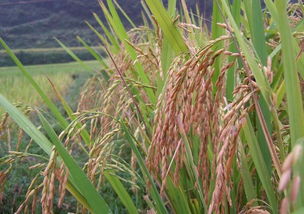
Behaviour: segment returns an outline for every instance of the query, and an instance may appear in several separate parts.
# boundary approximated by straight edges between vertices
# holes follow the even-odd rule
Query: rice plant
[[[303,1],[290,3],[286,0],[264,0],[265,8],[260,1],[246,0],[214,0],[211,32],[204,23],[199,11],[188,10],[186,0],[181,0],[181,10],[176,13],[177,0],[169,0],[167,8],[160,0],[142,0],[144,26],[136,26],[115,0],[106,0],[99,3],[107,22],[94,15],[103,32],[87,24],[99,39],[108,57],[103,58],[82,39],[78,39],[96,59],[102,70],[88,81],[81,95],[77,109],[73,110],[54,86],[54,92],[60,101],[67,117],[58,108],[26,70],[4,41],[0,41],[25,76],[38,92],[50,111],[51,116],[37,109],[41,125],[40,130],[23,114],[0,95],[0,103],[10,116],[44,152],[44,161],[36,163],[40,170],[28,189],[25,200],[20,206],[16,213],[35,211],[39,199],[44,213],[53,213],[55,201],[60,208],[68,190],[79,203],[73,212],[109,213],[113,212],[150,213],[302,213],[304,208],[302,179],[304,175],[302,171],[304,124],[303,100],[302,96],[304,23],[303,21]],[[8,155],[0,159],[3,167],[0,178],[0,184],[5,184],[15,160],[29,154],[23,151],[11,151]],[[122,206],[118,208],[116,202],[107,199],[109,193],[107,185],[116,193]],[[81,61],[67,46],[58,43],[77,61]],[[55,131],[47,118],[55,118],[59,127]],[[123,18],[134,27],[128,30],[123,24]]]

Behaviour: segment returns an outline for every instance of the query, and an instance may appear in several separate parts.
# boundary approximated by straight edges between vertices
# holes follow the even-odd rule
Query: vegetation
[[[28,188],[23,201],[16,212],[35,212],[40,200],[43,213],[52,213],[55,206],[62,207],[67,190],[77,200],[77,206],[71,212],[112,213],[218,213],[302,213],[304,208],[303,165],[304,110],[302,97],[304,22],[304,9],[301,1],[290,4],[287,0],[265,0],[265,10],[259,1],[249,0],[217,0],[213,8],[211,33],[203,23],[198,11],[189,11],[185,0],[181,0],[179,17],[176,8],[177,0],[169,0],[167,8],[160,0],[142,0],[142,17],[144,25],[139,27],[111,0],[99,3],[106,19],[104,21],[94,14],[94,18],[103,30],[103,35],[93,26],[88,25],[100,40],[108,56],[104,58],[84,42],[83,44],[100,65],[102,71],[87,82],[76,110],[72,109],[58,90],[54,89],[63,109],[63,114],[5,43],[0,39],[2,45],[49,109],[49,114],[38,110],[39,128],[4,97],[0,95],[0,104],[21,129],[40,147],[43,152],[34,154],[15,146],[1,159],[0,184],[4,185],[10,177],[10,173],[14,166],[26,157],[33,157],[32,168],[37,173]],[[69,54],[82,65],[87,66],[68,48],[60,43]],[[1,123],[0,131],[9,126],[5,114]],[[121,18],[126,19],[133,28],[128,31]],[[113,190],[117,195],[120,202],[113,201]],[[55,119],[56,130],[52,123]]]
[[[13,50],[15,54],[22,63],[22,64],[27,65],[51,64],[64,63],[73,61],[73,60],[66,51],[62,48],[45,48],[43,49],[19,49]],[[76,48],[71,48],[74,53],[82,60],[94,60],[94,57],[88,52],[86,48],[82,47],[74,47]],[[6,53],[5,51],[0,51],[0,67],[7,66],[12,66],[16,65],[14,63]],[[98,52],[102,51],[101,50],[100,48],[96,47],[91,47],[93,48]]]
[[[46,93],[50,95],[53,95],[53,90],[49,82],[50,81],[56,86],[58,90],[65,94],[64,92],[69,89],[74,79],[78,78],[86,68],[83,68],[79,63],[56,64],[33,66],[27,66],[26,69],[41,86]],[[27,79],[21,74],[17,67],[0,67],[0,93],[14,103],[21,103],[25,105],[32,106],[38,105],[42,100],[33,88],[29,87]],[[98,64],[95,60],[90,62],[85,62],[93,69],[90,71],[88,70],[87,72],[98,71]]]

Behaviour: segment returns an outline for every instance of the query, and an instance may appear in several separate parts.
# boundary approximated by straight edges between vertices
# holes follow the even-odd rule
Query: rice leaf
[[[118,1],[114,0],[112,1],[114,2],[116,6],[126,19],[130,24],[132,27],[132,28],[136,28],[136,25],[132,20],[126,13],[122,8],[117,2]]]
[[[138,213],[137,209],[132,200],[130,196],[120,181],[114,173],[113,175],[113,172],[104,171],[104,175],[109,183],[110,183],[113,189],[114,189],[121,201],[124,205],[130,214],[136,214]]]
[[[174,24],[165,8],[160,0],[145,0],[145,1],[152,13],[155,17],[161,28],[164,33],[164,35],[168,40],[172,47],[176,52],[177,54],[187,52],[188,49],[180,33]]]
[[[168,12],[171,17],[173,17],[175,15],[176,11],[176,6],[177,0],[169,0],[168,3]]]
[[[171,203],[173,203],[173,208],[175,209],[175,213],[180,214],[191,213],[191,212],[187,199],[187,197],[183,189],[179,186],[175,186],[175,185],[170,177],[167,177],[167,185],[166,190],[167,194],[170,199]]]
[[[271,179],[271,174],[267,168],[266,163],[264,159],[257,139],[254,133],[254,130],[250,121],[249,117],[247,117],[247,121],[243,128],[242,132],[243,132],[249,147],[249,151],[250,153],[256,168],[258,175],[265,190],[272,209],[273,213],[278,213],[278,203],[275,194],[275,192],[272,186]]]
[[[211,25],[212,31],[212,39],[214,39],[218,38],[224,34],[224,29],[217,24],[219,23],[223,23],[223,16],[221,8],[221,4],[223,4],[218,0],[214,0],[212,14],[212,27]],[[212,78],[213,83],[215,83],[217,80],[220,73],[221,65],[221,58],[217,58],[214,65],[215,73]],[[215,51],[216,51],[222,48],[224,44],[222,43],[224,42],[220,42],[215,45],[214,45],[212,49]]]
[[[242,51],[252,71],[256,81],[260,89],[263,96],[268,105],[270,103],[271,91],[270,85],[269,84],[264,74],[261,69],[260,69],[255,57],[251,50],[253,48],[249,46],[249,45],[245,40],[242,34],[240,29],[236,23],[234,17],[233,17],[228,5],[226,1],[225,0],[221,0],[223,8],[223,9],[226,13],[230,22],[230,23],[234,30],[235,36]]]
[[[73,52],[72,50],[62,43],[62,42],[55,38],[55,39],[64,50],[76,61],[80,63],[79,64],[85,69],[88,70],[92,70],[92,68],[91,68],[86,64],[74,53]]]
[[[240,173],[242,177],[242,179],[244,183],[244,188],[247,200],[248,202],[257,198],[257,194],[255,191],[255,186],[253,182],[252,177],[250,174],[250,169],[248,165],[247,160],[244,149],[243,145],[240,142],[239,146],[240,154]]]
[[[108,82],[110,78],[110,77],[106,72],[104,69],[108,69],[108,65],[107,65],[102,57],[92,48],[82,39],[79,37],[77,37],[78,41],[80,41],[80,42],[90,53],[103,67],[103,70],[102,68],[101,73],[106,82]]]
[[[95,13],[93,13],[93,15],[98,24],[99,24],[107,37],[111,43],[114,49],[114,53],[115,52],[120,50],[119,43],[117,40],[117,39],[114,34],[111,33],[100,19],[98,15]],[[97,32],[97,30],[92,26],[89,28],[94,28],[94,32],[98,35],[99,39],[100,37],[103,41],[103,36]],[[106,41],[105,46],[107,43]]]
[[[284,72],[284,76],[286,89],[288,109],[288,113],[290,122],[291,140],[292,145],[295,145],[296,141],[300,138],[304,136],[304,114],[303,107],[302,96],[298,74],[297,70],[296,55],[297,53],[293,45],[293,38],[290,27],[286,11],[287,9],[287,1],[276,1],[276,5],[278,14],[282,14],[278,18],[278,26],[281,37],[282,45],[283,62]]]
[[[266,41],[264,29],[263,16],[262,9],[260,1],[252,1],[252,13],[251,24],[248,26],[251,26],[250,30],[251,32],[252,42],[257,55],[260,59],[261,63],[265,66],[267,66],[267,58]],[[264,134],[261,126],[259,122],[257,125],[257,135],[263,155],[267,164],[266,166],[270,169],[271,169],[271,158],[270,154]],[[261,107],[263,115],[267,124],[268,131],[271,133],[272,131],[271,120],[272,122],[271,114],[268,106],[265,100],[264,100],[262,96],[259,100],[259,103]]]

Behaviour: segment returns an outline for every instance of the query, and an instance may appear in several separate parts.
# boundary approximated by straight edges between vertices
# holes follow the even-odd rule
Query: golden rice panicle
[[[44,178],[43,181],[43,186],[41,200],[42,209],[44,214],[51,214],[53,211],[53,203],[55,192],[55,176],[56,160],[57,156],[54,147],[48,164],[43,173]]]
[[[281,202],[280,213],[282,214],[289,213],[289,211],[290,207],[296,203],[298,199],[299,192],[301,184],[302,183],[301,178],[298,174],[299,173],[294,173],[295,166],[302,160],[303,150],[303,145],[299,144],[295,146],[290,154],[288,154],[283,163],[282,168],[282,173],[278,186],[278,191],[281,191],[280,192],[289,190],[289,194],[285,196]]]
[[[205,139],[206,135],[202,134],[201,130],[207,130],[205,129],[211,125],[207,123],[201,124],[200,118],[202,118],[201,115],[205,116],[209,115],[211,107],[211,100],[206,103],[206,98],[211,98],[210,94],[212,94],[212,81],[211,81],[214,71],[211,67],[216,57],[220,55],[220,52],[214,53],[209,49],[213,46],[208,46],[182,65],[178,67],[174,66],[171,68],[166,89],[164,96],[165,98],[163,103],[158,105],[159,109],[156,110],[155,121],[156,125],[151,147],[149,153],[147,161],[150,169],[155,173],[161,173],[163,182],[165,179],[169,159],[175,154],[174,158],[177,164],[176,171],[179,171],[179,164],[183,158],[184,148],[183,144],[179,147],[179,143],[182,139],[178,130],[178,123],[177,118],[181,117],[182,122],[186,132],[188,134],[191,128],[195,128],[195,133]]]
[[[255,87],[247,87],[246,79],[236,87],[234,99],[228,106],[225,98],[226,88],[226,73],[235,63],[224,63],[217,77],[217,81],[214,83],[215,73],[214,63],[217,57],[240,57],[240,54],[234,54],[222,49],[215,52],[210,49],[218,42],[227,40],[230,37],[224,36],[212,41],[202,50],[185,62],[177,59],[170,69],[165,92],[160,96],[156,111],[155,120],[155,128],[152,141],[147,158],[147,164],[154,176],[161,175],[162,186],[161,190],[164,190],[167,176],[173,176],[174,183],[178,182],[179,171],[184,165],[185,157],[185,148],[179,128],[178,117],[187,135],[200,137],[197,171],[202,182],[202,186],[205,197],[205,202],[209,204],[209,213],[220,213],[224,197],[228,198],[228,203],[231,204],[230,193],[230,175],[233,162],[237,149],[237,140],[247,114],[250,109],[249,103],[254,93],[256,92]],[[208,155],[208,144],[214,155],[211,161]],[[210,181],[215,179],[215,185],[214,189],[210,189]],[[171,160],[172,158],[175,162],[174,168],[172,167]],[[212,194],[211,201],[209,199],[210,191]]]
[[[69,171],[67,167],[62,163],[60,167],[60,168],[55,171],[56,175],[57,180],[58,178],[59,184],[58,189],[59,197],[57,206],[60,208],[62,207],[64,200],[64,199],[66,192],[66,186],[68,181]]]

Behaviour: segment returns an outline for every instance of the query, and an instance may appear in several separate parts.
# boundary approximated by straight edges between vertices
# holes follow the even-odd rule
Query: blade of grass
[[[163,32],[164,32],[164,36],[167,38],[170,43],[172,47],[176,52],[177,54],[182,53],[188,52],[188,48],[183,39],[180,33],[174,24],[165,8],[160,0],[145,0],[145,1],[152,13],[155,17]]]
[[[287,97],[288,113],[290,122],[291,140],[293,147],[298,139],[304,136],[304,115],[302,97],[299,78],[298,75],[297,70],[296,55],[297,53],[293,45],[293,38],[289,24],[287,13],[287,1],[276,1],[277,13],[281,15],[278,18],[278,26],[281,38],[282,44],[283,63],[284,71],[284,75],[286,90]]]
[[[162,79],[166,79],[168,70],[169,70],[170,66],[174,56],[174,51],[171,47],[171,45],[167,38],[164,38],[163,41],[161,55],[161,61],[162,69],[164,73],[164,78]],[[176,13],[176,4],[177,0],[170,0],[168,3],[168,13],[170,17],[174,17]],[[160,83],[158,89],[157,96],[161,91],[161,89],[163,86],[164,81],[160,79],[156,82]]]
[[[273,1],[269,0],[265,0],[265,5],[266,3],[267,8],[270,12],[271,15],[274,20],[274,21],[278,27],[278,28],[281,28],[282,24],[286,26],[288,29],[286,33],[289,34],[288,30],[289,31],[294,30],[292,31],[297,31],[301,32],[303,28],[304,24],[304,20],[300,21],[293,30],[292,28],[291,30],[290,26],[282,23],[282,19],[285,19],[286,21],[286,17],[288,18],[286,8],[287,3],[286,0],[282,1],[283,4],[285,4],[285,11],[284,9],[282,10],[277,8],[277,2],[274,3]],[[289,35],[289,44],[291,44],[293,49],[295,49],[296,53],[299,53],[300,48],[299,47],[294,37],[292,36],[290,37]],[[296,61],[298,68],[304,67],[304,59],[302,56],[300,59]],[[304,76],[304,70],[302,69],[298,69],[298,71],[301,75],[303,79]],[[279,15],[277,15],[284,11],[283,17]],[[288,19],[287,22],[289,22]],[[280,29],[278,30],[281,31]]]
[[[186,148],[186,159],[185,163],[188,171],[191,176],[193,176],[195,181],[198,186],[197,190],[199,195],[200,201],[203,207],[205,213],[207,213],[207,207],[203,194],[201,181],[200,181],[197,168],[195,164],[189,141],[181,121],[180,120],[179,125],[180,133]]]
[[[89,52],[105,69],[108,69],[108,66],[100,55],[92,48],[82,39],[78,36],[77,39]],[[101,73],[106,82],[108,82],[110,78],[110,77],[106,72],[105,70],[101,70]]]
[[[278,203],[275,194],[275,192],[272,186],[271,179],[271,174],[267,168],[257,139],[254,133],[254,130],[250,121],[249,117],[247,117],[247,121],[243,127],[242,132],[244,135],[246,139],[246,141],[249,147],[249,151],[250,153],[256,168],[258,175],[265,190],[272,209],[273,213],[278,213]]]
[[[85,69],[88,70],[92,70],[92,68],[91,68],[86,64],[69,48],[56,38],[55,39],[62,48],[76,61],[80,63],[79,64]]]
[[[226,94],[228,101],[232,101],[233,99],[233,93],[235,86],[235,74],[237,67],[236,65],[229,69],[227,73],[226,90]],[[238,20],[237,25],[240,26],[241,22],[241,1],[239,0],[234,0],[233,3],[232,7],[233,11],[232,10],[234,19],[237,20]],[[232,52],[236,52],[237,50],[236,44],[234,43],[232,43],[230,47],[230,51]],[[229,57],[229,61],[231,62],[233,62],[231,61],[236,59],[234,57]],[[240,64],[241,64],[240,60],[239,63]]]
[[[91,47],[79,36],[76,37],[77,39],[89,52],[98,62],[100,62],[101,65],[106,69],[110,68],[108,66],[101,55],[95,50]]]
[[[6,98],[1,95],[0,96],[0,104],[3,108],[11,117],[25,132],[29,134],[29,135],[48,155],[50,155],[52,151],[52,145],[42,133],[38,131],[36,127],[15,107],[11,104],[9,102]]]
[[[260,1],[253,1],[252,4],[252,13],[253,17],[252,18],[252,22],[251,26],[252,26],[251,30],[252,38],[252,42],[255,48],[256,53],[257,51],[257,56],[259,56],[261,61],[264,66],[266,66],[267,62],[266,40],[265,36],[263,18],[261,3]]]
[[[112,1],[114,2],[116,6],[123,15],[125,17],[132,27],[132,28],[136,28],[136,26],[134,22],[132,20],[126,13],[122,8],[117,2],[118,1],[114,0]]]
[[[150,21],[150,22],[155,29],[156,25],[155,27],[155,21],[153,20],[152,15],[146,3],[145,4],[145,0],[141,0],[141,3],[144,13],[146,16]]]
[[[168,5],[168,12],[171,17],[174,17],[176,12],[176,6],[177,0],[169,0]]]
[[[119,51],[120,50],[119,43],[117,39],[114,34],[111,33],[100,19],[98,15],[95,13],[93,13],[93,15],[98,24],[99,24],[107,37],[113,46],[114,46],[115,50],[115,51]],[[93,25],[92,28],[94,28]],[[95,30],[97,31],[96,28]]]
[[[251,1],[251,14],[252,16],[249,21],[250,30],[252,39],[252,42],[257,55],[260,59],[263,66],[267,66],[267,60],[266,41],[264,29],[263,16],[262,9],[260,1]],[[257,135],[264,158],[267,164],[266,166],[271,170],[271,158],[269,150],[267,146],[266,140],[260,123],[257,123]],[[268,130],[271,134],[272,130],[271,121],[272,121],[271,114],[268,106],[265,100],[264,100],[262,96],[259,100],[260,106],[267,125]]]
[[[175,208],[175,213],[180,214],[191,213],[191,211],[188,203],[186,194],[185,193],[182,189],[182,188],[178,186],[176,187],[170,177],[167,177],[167,181],[166,190],[168,197],[171,198],[170,201],[173,205],[173,208]]]
[[[221,6],[221,2],[219,0],[215,0],[213,1],[212,20],[212,27],[211,25],[212,31],[212,39],[216,39],[223,35],[225,32],[223,28],[218,25],[218,23],[223,23],[223,16],[221,10],[220,11]],[[220,73],[221,65],[221,58],[217,58],[214,65],[215,72],[212,78],[213,83],[215,83],[217,80]],[[219,50],[219,49],[223,48],[223,42],[220,42],[215,45],[214,45],[212,49],[215,51]]]
[[[256,189],[254,184],[253,183],[252,176],[250,175],[250,171],[249,167],[247,163],[247,159],[245,153],[242,143],[239,144],[240,160],[240,173],[242,177],[242,179],[244,183],[244,188],[247,200],[247,201],[251,201],[257,198],[257,194],[254,190]],[[256,202],[255,204],[257,205]]]
[[[104,175],[109,183],[110,183],[113,189],[114,189],[121,201],[124,205],[130,214],[136,214],[138,213],[137,209],[134,204],[130,196],[118,178],[114,175],[113,176],[113,172],[104,171]]]
[[[117,47],[111,43],[110,45],[109,41],[104,37],[105,36],[100,33],[100,31],[99,33],[97,29],[87,22],[86,21],[87,26],[95,33],[100,40],[103,46],[105,46],[111,49],[112,52],[113,50],[113,53],[118,53],[119,49],[120,51],[119,47]]]
[[[225,0],[221,0],[223,8],[223,9],[227,15],[235,34],[235,36],[242,51],[252,71],[256,81],[267,104],[272,103],[270,102],[271,94],[271,89],[269,84],[264,74],[261,69],[260,69],[255,57],[251,50],[252,49],[244,39],[242,35],[241,31],[235,21],[233,16],[232,15],[227,3]]]

